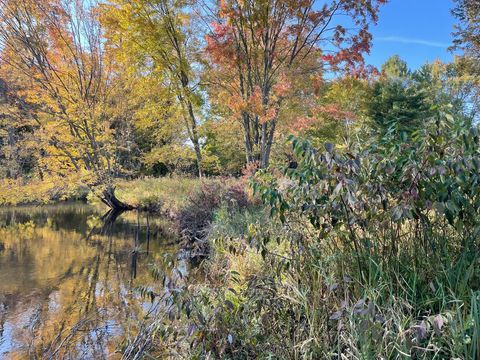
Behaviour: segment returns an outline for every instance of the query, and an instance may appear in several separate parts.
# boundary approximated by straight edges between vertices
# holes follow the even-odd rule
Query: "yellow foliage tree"
[[[36,115],[40,128],[36,133],[41,152],[47,155],[41,158],[42,164],[51,173],[56,173],[64,177],[74,173],[80,176],[81,180],[95,190],[104,202],[112,208],[124,208],[129,207],[117,199],[114,194],[113,179],[122,171],[115,161],[113,145],[113,132],[107,109],[112,103],[110,96],[115,86],[119,71],[104,49],[102,41],[102,30],[94,11],[93,4],[81,1],[69,2],[58,0],[5,0],[0,3],[0,63],[3,76],[7,81],[21,84],[25,90],[23,96],[38,107]]]

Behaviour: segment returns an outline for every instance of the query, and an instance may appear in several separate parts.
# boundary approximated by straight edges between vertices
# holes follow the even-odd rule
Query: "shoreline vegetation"
[[[42,180],[38,181],[12,180],[2,179],[0,182],[0,206],[13,206],[42,205],[53,204],[68,201],[86,201],[89,191],[87,186],[73,182],[50,179],[45,181]]]
[[[210,183],[218,180],[208,179],[202,180],[192,177],[182,177],[176,176],[159,178],[148,177],[131,180],[120,180],[115,185],[120,200],[132,206],[132,210],[137,210],[164,215],[170,218],[174,218],[182,206],[184,206],[190,194],[199,190],[202,183]],[[109,209],[101,201],[86,185],[68,180],[52,179],[48,181],[13,181],[3,180],[0,184],[0,206],[10,206],[51,205],[64,202],[81,201],[96,206],[101,206]]]
[[[130,339],[123,351],[126,359],[139,359],[143,357],[174,358],[179,354],[187,358],[245,359],[254,356],[261,359],[282,358],[336,358],[342,354],[352,359],[401,358],[407,355],[416,359],[454,358],[473,359],[478,358],[480,347],[480,253],[478,249],[478,182],[478,129],[460,126],[455,129],[448,116],[440,122],[433,121],[416,140],[401,144],[385,141],[381,146],[365,147],[359,144],[343,151],[327,143],[323,149],[314,147],[309,142],[291,137],[291,143],[298,160],[296,168],[285,166],[257,173],[241,190],[253,189],[248,197],[236,196],[236,200],[245,205],[230,207],[231,197],[209,197],[205,187],[193,203],[203,198],[199,208],[204,209],[213,204],[205,238],[210,252],[188,277],[170,279],[169,288],[151,298],[161,309],[153,318],[143,322],[136,336]],[[447,133],[453,141],[438,146]],[[206,187],[218,195],[218,188]],[[447,183],[450,191],[442,192]]]
[[[243,209],[248,203],[247,184],[245,179],[237,178],[210,178],[200,179],[192,177],[180,177],[176,176],[159,178],[147,177],[140,179],[118,181],[115,185],[116,194],[121,201],[129,205],[132,211],[140,211],[163,216],[176,224],[178,235],[192,240],[201,237],[201,231],[206,231],[215,211],[225,203]],[[25,183],[3,181],[0,185],[0,206],[8,207],[25,206],[39,206],[78,201],[104,208],[106,213],[109,209],[86,185],[71,183],[61,183],[57,181],[45,182],[46,181]]]

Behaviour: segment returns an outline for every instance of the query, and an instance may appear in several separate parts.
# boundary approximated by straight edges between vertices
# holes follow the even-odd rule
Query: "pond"
[[[152,275],[152,264],[163,267],[166,273],[170,273],[174,262],[178,272],[185,272],[185,266],[175,260],[178,249],[177,241],[168,229],[170,225],[166,220],[135,212],[103,215],[97,208],[84,204],[73,203],[50,206],[8,208],[0,210],[0,359],[42,358],[85,359],[119,358],[118,350],[123,339],[134,332],[139,320],[151,310],[152,304],[140,295],[139,288],[149,286],[154,282]]]

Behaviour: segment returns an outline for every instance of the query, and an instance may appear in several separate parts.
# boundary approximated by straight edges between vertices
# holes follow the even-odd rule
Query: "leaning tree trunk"
[[[101,196],[100,197],[103,203],[104,203],[113,210],[115,211],[132,210],[133,206],[127,204],[118,199],[115,194],[115,187],[110,185],[108,185],[102,192]]]

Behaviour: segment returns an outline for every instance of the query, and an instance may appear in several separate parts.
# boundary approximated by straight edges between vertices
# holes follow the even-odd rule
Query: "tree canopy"
[[[191,0],[110,0],[105,2],[48,0],[1,0],[0,12],[0,174],[5,181],[75,180],[85,184],[113,207],[115,181],[145,175],[161,176],[178,173],[205,175],[240,175],[246,167],[267,168],[271,162],[290,161],[293,155],[285,142],[290,134],[304,136],[317,145],[325,141],[344,144],[354,137],[370,138],[388,133],[397,138],[416,131],[439,110],[451,109],[455,114],[471,121],[478,118],[478,75],[473,71],[478,65],[475,50],[476,4],[460,0],[455,12],[460,21],[457,33],[457,45],[466,47],[466,55],[450,64],[434,62],[412,72],[399,56],[393,56],[379,70],[366,65],[363,56],[370,51],[372,39],[370,28],[376,23],[383,0],[286,1],[282,0],[204,2]]]

